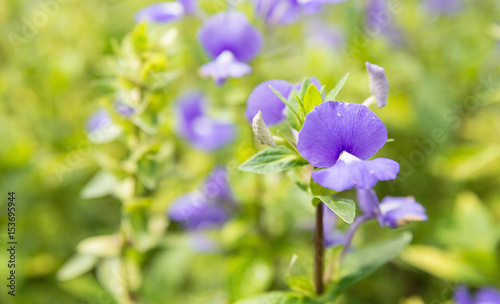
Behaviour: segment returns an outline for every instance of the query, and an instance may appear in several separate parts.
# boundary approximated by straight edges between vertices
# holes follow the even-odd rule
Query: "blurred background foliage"
[[[166,54],[166,69],[180,74],[152,98],[152,104],[165,114],[159,133],[174,145],[175,161],[158,173],[165,177],[148,203],[156,214],[162,214],[176,196],[195,189],[216,164],[228,165],[231,184],[240,208],[236,217],[213,234],[224,249],[217,253],[197,253],[192,247],[190,237],[174,224],[169,225],[156,249],[133,257],[143,270],[140,292],[142,303],[226,303],[267,290],[287,289],[285,279],[291,257],[296,254],[303,273],[311,270],[313,210],[305,196],[291,180],[281,175],[261,176],[238,172],[236,167],[258,149],[244,114],[247,96],[258,83],[275,78],[298,82],[305,76],[316,76],[329,90],[348,71],[350,76],[338,100],[361,103],[369,94],[365,60],[384,66],[391,84],[389,105],[376,113],[385,123],[394,142],[388,143],[381,156],[393,158],[402,165],[397,181],[377,184],[378,197],[413,195],[427,210],[429,221],[397,230],[410,230],[414,235],[413,243],[394,261],[347,291],[336,303],[446,303],[456,283],[500,286],[500,92],[500,3],[496,1],[465,1],[462,10],[452,15],[441,15],[424,9],[420,1],[393,1],[400,9],[389,17],[399,34],[397,41],[386,35],[371,35],[364,26],[367,1],[349,0],[338,5],[328,6],[319,14],[292,25],[270,29],[254,15],[248,2],[237,5],[264,34],[265,44],[262,52],[252,64],[254,73],[241,79],[231,79],[220,88],[198,76],[197,69],[208,60],[194,35],[201,22],[193,17],[176,23],[147,28],[154,37],[173,29],[178,35]],[[115,303],[113,297],[104,290],[93,271],[71,280],[59,281],[55,273],[75,251],[77,244],[85,238],[116,233],[120,224],[121,205],[113,196],[84,200],[79,192],[103,163],[113,162],[102,155],[124,156],[126,149],[123,144],[113,143],[97,146],[89,144],[85,132],[85,121],[100,106],[109,107],[116,93],[109,81],[115,75],[114,58],[119,43],[134,27],[133,14],[153,1],[73,0],[63,1],[43,26],[27,29],[27,25],[46,0],[7,0],[0,2],[0,23],[2,30],[0,49],[1,142],[0,149],[0,182],[2,191],[15,191],[17,198],[18,276],[16,303]],[[229,118],[238,123],[238,138],[233,144],[214,154],[198,152],[172,134],[172,105],[177,95],[188,89],[205,91],[214,115]],[[400,233],[371,224],[363,226],[354,244],[364,244]],[[210,14],[227,8],[225,1],[207,1],[200,4]],[[324,28],[340,32],[341,43],[332,43],[321,36]],[[1,241],[6,241],[5,207],[1,207]],[[0,274],[6,274],[6,251],[1,250]],[[12,43],[8,33],[27,36],[18,44]],[[1,292],[0,303],[12,303],[12,298]]]

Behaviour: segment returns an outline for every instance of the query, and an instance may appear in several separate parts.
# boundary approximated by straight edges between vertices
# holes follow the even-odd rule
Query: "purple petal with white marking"
[[[406,225],[410,222],[417,221],[425,221],[428,219],[423,206],[417,202],[415,200],[413,197],[394,197],[388,196],[384,198],[379,206],[384,225],[390,228],[394,228]]]
[[[366,67],[368,71],[369,77],[369,84],[371,93],[373,94],[376,100],[378,107],[381,108],[387,105],[388,100],[389,84],[384,68],[377,65],[366,62]]]
[[[247,74],[251,73],[252,69],[249,65],[243,62],[236,60],[233,54],[228,51],[223,51],[214,61],[204,64],[200,69],[200,73],[202,77],[208,78],[208,77],[212,78],[217,85],[221,85],[225,82],[227,78],[239,78]]]
[[[238,61],[244,62],[252,60],[260,51],[262,47],[263,39],[259,31],[249,22],[244,14],[239,12],[234,11],[232,12],[224,12],[215,14],[203,24],[198,33],[198,38],[204,49],[209,54],[211,58],[217,58],[223,51],[230,51]]]
[[[137,23],[143,22],[145,21],[159,23],[165,23],[175,21],[183,17],[185,14],[184,6],[178,2],[175,1],[171,2],[164,2],[152,4],[144,8],[135,14],[134,18]]]
[[[369,189],[376,185],[377,181],[385,181],[395,179],[399,170],[399,164],[392,160],[384,158],[379,158],[365,161],[344,152],[336,163],[336,164],[328,168],[315,171],[312,175],[313,180],[322,186],[334,190],[338,192],[347,190],[353,188]]]
[[[300,131],[297,146],[299,153],[315,167],[329,167],[335,164],[343,151],[345,151],[361,159],[366,159],[372,156],[384,145],[387,140],[387,130],[381,120],[371,111],[366,106],[352,103],[344,103],[336,101],[327,101],[314,108],[306,117],[303,127]]]
[[[287,98],[292,90],[292,84],[284,80],[270,80],[262,83],[255,87],[248,98],[247,103],[247,108],[245,114],[248,120],[251,121],[256,114],[261,111],[264,122],[268,126],[279,124],[285,117],[284,111],[286,106],[275,93],[271,90],[270,85],[279,92],[286,98]]]

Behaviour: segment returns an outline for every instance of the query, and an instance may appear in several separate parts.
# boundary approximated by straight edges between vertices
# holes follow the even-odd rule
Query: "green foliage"
[[[320,92],[313,83],[308,88],[304,96],[303,105],[304,103],[304,109],[306,114],[313,110],[313,108],[317,106],[323,102],[323,100]]]
[[[247,172],[250,172],[262,174],[266,174],[277,173],[308,164],[308,162],[300,156],[287,148],[279,145],[277,148],[268,148],[259,152],[239,166],[239,170]]]
[[[331,196],[324,196],[316,195],[313,200],[313,205],[316,206],[320,202],[322,202],[336,214],[347,223],[352,223],[355,217],[356,205],[354,201],[347,199],[338,198]]]
[[[343,87],[346,82],[349,75],[349,73],[346,74],[346,75],[342,77],[342,78],[337,84],[326,96],[325,101],[334,101],[336,97],[340,91]]]

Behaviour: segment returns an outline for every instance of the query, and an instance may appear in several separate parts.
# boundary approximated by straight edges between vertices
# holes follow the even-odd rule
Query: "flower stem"
[[[324,255],[323,232],[323,204],[321,203],[316,206],[316,224],[314,238],[314,277],[316,292],[317,295],[322,295],[324,287],[323,284],[323,273]]]
[[[366,221],[371,219],[373,217],[363,214],[355,219],[353,223],[351,224],[349,228],[344,242],[344,245],[340,258],[341,263],[349,250],[353,237],[356,231],[362,223]]]

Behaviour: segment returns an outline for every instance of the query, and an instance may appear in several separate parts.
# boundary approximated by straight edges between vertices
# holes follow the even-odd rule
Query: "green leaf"
[[[365,247],[347,256],[341,266],[340,273],[340,279],[334,283],[333,288],[332,288],[326,292],[322,299],[326,302],[332,301],[333,300],[350,286],[369,275],[382,266],[395,258],[405,247],[409,245],[412,239],[412,234],[408,232],[405,232],[392,239],[387,240],[371,245]]]
[[[132,39],[132,44],[134,48],[135,51],[139,54],[147,50],[149,45],[147,35],[147,25],[144,21],[144,23],[138,24],[134,29],[131,35]]]
[[[119,184],[118,179],[112,174],[103,170],[100,170],[91,178],[83,188],[80,193],[80,197],[83,199],[90,199],[102,197],[113,193],[115,189]]]
[[[89,255],[75,254],[66,261],[56,274],[56,278],[61,281],[70,280],[79,276],[91,270],[95,265],[98,259],[95,255]]]
[[[270,88],[275,94],[277,96],[287,105],[287,118],[289,122],[292,126],[297,124],[301,126],[302,126],[303,122],[297,112],[298,109],[295,109],[287,99],[278,91],[271,86],[269,86]],[[297,130],[301,128],[296,128]],[[293,118],[290,116],[294,116]]]
[[[311,192],[314,196],[324,196],[333,195],[337,193],[336,191],[323,187],[314,181],[311,176],[309,185]]]
[[[306,114],[313,110],[313,108],[317,106],[323,102],[323,100],[321,94],[314,84],[311,84],[308,88],[305,94],[304,99],[304,109],[306,113]]]
[[[276,148],[268,148],[259,152],[255,155],[239,166],[239,170],[247,172],[250,172],[262,174],[267,174],[281,172],[296,167],[308,164],[306,160],[294,153],[286,147],[280,146]]]
[[[337,84],[334,89],[331,90],[327,95],[325,101],[334,101],[337,95],[344,85],[349,75],[349,73],[347,73]]]
[[[314,288],[311,282],[308,278],[301,276],[287,276],[286,278],[286,282],[287,284],[290,288],[303,293],[310,295],[314,294]]]
[[[262,294],[246,299],[235,302],[235,304],[318,304],[323,303],[307,297],[295,294],[293,292],[277,291]]]
[[[317,195],[314,197],[320,200],[336,214],[342,219],[346,222],[350,224],[352,223],[355,217],[355,202],[351,200],[347,199],[337,198],[330,196],[325,196]],[[313,204],[317,205],[318,202],[315,204],[313,199]]]
[[[310,77],[305,77],[301,83],[301,85],[299,93],[299,97],[302,99],[303,99],[305,95],[307,90],[310,86],[312,84],[309,78]]]

